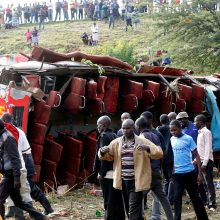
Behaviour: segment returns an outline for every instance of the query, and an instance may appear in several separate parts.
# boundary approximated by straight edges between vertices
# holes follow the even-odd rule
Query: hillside
[[[187,60],[184,60],[184,64],[179,56],[181,52],[181,48],[187,48],[188,45],[176,40],[169,40],[169,34],[164,35],[164,30],[158,28],[156,21],[149,15],[142,15],[140,18],[141,24],[133,30],[129,27],[127,33],[125,30],[125,23],[121,20],[117,21],[114,29],[109,29],[107,24],[103,21],[97,21],[99,28],[99,37],[100,41],[98,46],[90,46],[84,45],[80,37],[84,31],[91,35],[91,26],[93,22],[89,20],[85,21],[73,21],[50,23],[46,23],[44,30],[40,32],[39,45],[53,50],[57,52],[68,52],[76,50],[92,54],[108,54],[113,55],[117,54],[119,58],[134,64],[135,60],[131,56],[135,58],[135,59],[141,57],[146,59],[150,49],[151,53],[155,53],[159,49],[166,49],[173,60],[173,66],[182,68],[193,69],[198,74],[211,74],[212,72],[198,66],[193,66],[188,64]],[[24,52],[25,53],[30,53],[30,49],[27,47],[25,37],[24,35],[28,28],[32,30],[35,24],[25,24],[16,29],[8,30],[0,29],[0,54]],[[153,55],[150,55],[150,60],[154,59]],[[127,49],[124,48],[129,45]]]

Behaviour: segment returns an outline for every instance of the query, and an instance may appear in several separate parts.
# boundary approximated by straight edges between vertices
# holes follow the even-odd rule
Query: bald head
[[[130,113],[126,112],[124,112],[121,116],[121,120],[122,122],[127,119],[131,119],[131,117]]]
[[[168,115],[169,119],[170,123],[171,121],[176,119],[177,115],[175,112],[170,112]]]
[[[124,136],[128,138],[134,135],[134,131],[133,133],[134,127],[134,121],[131,119],[127,119],[123,121],[122,126],[122,131]]]
[[[122,126],[122,127],[126,126],[127,127],[134,127],[134,121],[131,119],[127,119],[123,121]]]
[[[101,116],[97,121],[97,128],[99,133],[100,133],[104,132],[108,127],[109,129],[110,123],[111,125],[111,121],[110,117],[109,117],[105,115],[106,116]]]

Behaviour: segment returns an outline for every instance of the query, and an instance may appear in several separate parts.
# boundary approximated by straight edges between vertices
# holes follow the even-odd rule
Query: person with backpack
[[[21,175],[21,170],[22,166],[17,143],[14,137],[9,133],[5,127],[4,122],[0,119],[0,169],[2,174],[4,175],[2,180],[0,183],[0,216],[5,220],[5,209],[4,204],[6,199],[10,196],[16,206],[28,212],[34,219],[39,220],[48,220],[48,217],[39,212],[29,203],[23,201],[20,193],[21,183],[20,177]]]
[[[31,148],[24,132],[20,128],[16,127],[13,125],[14,121],[12,115],[8,113],[4,113],[2,117],[3,122],[4,120],[5,126],[11,133],[14,136],[18,143],[18,148],[22,161],[24,161],[23,165],[26,170],[26,175],[30,188],[30,194],[32,198],[40,203],[43,207],[45,209],[44,214],[47,215],[53,212],[54,211],[51,206],[50,203],[43,192],[41,190],[33,181],[32,179],[35,174],[35,169],[34,162],[31,151]],[[14,215],[19,217],[23,217],[23,211],[16,207],[12,207],[11,214],[14,210]]]
[[[118,137],[117,136],[110,128],[111,123],[111,119],[107,116],[103,116],[98,119],[97,124],[97,128],[99,135],[97,141],[97,147],[95,159],[94,164],[94,170],[95,174],[99,179],[101,186],[103,194],[104,202],[105,216],[105,220],[124,220],[125,216],[122,199],[121,191],[113,188],[113,162],[104,161],[99,159],[98,154],[98,152],[101,148],[110,144],[112,140],[113,140]]]

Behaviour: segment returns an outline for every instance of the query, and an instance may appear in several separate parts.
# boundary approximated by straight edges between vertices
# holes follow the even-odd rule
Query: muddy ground
[[[52,204],[52,205],[55,210],[55,214],[50,217],[53,220],[86,220],[103,219],[103,201],[101,195],[93,195],[92,190],[87,187],[82,187],[68,193],[64,196],[59,196],[55,193],[49,193],[48,196]],[[182,220],[191,220],[196,219],[194,211],[191,204],[185,204],[190,199],[187,197],[183,197],[183,207]],[[220,220],[220,208],[217,208],[216,212],[208,212],[210,220]],[[146,211],[146,216],[149,217],[151,212],[151,203],[152,199],[149,195],[148,208]],[[216,189],[217,199],[217,204],[220,205],[220,189]],[[43,211],[40,205],[34,202],[35,207],[42,211]],[[166,219],[164,213],[162,219]],[[28,216],[27,219],[31,219]],[[100,218],[98,216],[101,214]],[[9,219],[12,220],[13,218]]]

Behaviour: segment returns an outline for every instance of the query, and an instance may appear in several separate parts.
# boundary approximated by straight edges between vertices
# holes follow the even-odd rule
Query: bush
[[[124,41],[120,41],[113,47],[107,46],[109,47],[104,48],[105,51],[104,52],[103,50],[104,54],[115,57],[122,60],[123,61],[127,62],[132,65],[135,65],[136,61],[134,57],[134,45],[130,43],[128,43]]]

